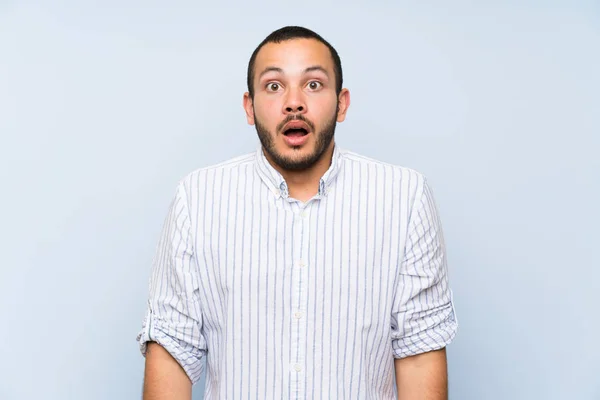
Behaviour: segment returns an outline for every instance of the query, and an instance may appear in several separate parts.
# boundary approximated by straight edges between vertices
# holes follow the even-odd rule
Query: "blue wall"
[[[152,256],[176,181],[189,171],[253,150],[257,144],[255,129],[246,124],[241,104],[247,61],[254,47],[271,31],[287,24],[300,24],[316,30],[338,47],[352,98],[348,118],[337,130],[338,144],[363,154],[423,171],[432,183],[443,220],[460,331],[449,350],[451,399],[459,400],[600,399],[600,253],[600,138],[600,7],[598,2],[459,2],[397,3],[371,0],[370,6],[317,2],[238,5],[194,2],[104,1],[101,8],[83,1],[0,1],[0,236],[2,260],[0,267],[0,399],[128,399],[140,397],[144,363],[134,340],[143,318]],[[202,398],[202,383],[195,389],[195,398]]]

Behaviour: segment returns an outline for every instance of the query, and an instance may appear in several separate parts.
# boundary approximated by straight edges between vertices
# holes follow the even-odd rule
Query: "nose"
[[[284,114],[293,114],[306,112],[307,107],[301,90],[295,89],[290,89],[284,103]]]

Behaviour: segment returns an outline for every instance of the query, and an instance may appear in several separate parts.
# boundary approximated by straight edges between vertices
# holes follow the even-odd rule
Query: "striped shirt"
[[[179,362],[193,383],[198,381],[206,364],[205,399],[396,399],[394,360],[444,347],[454,338],[457,327],[447,276],[446,256],[440,221],[427,179],[416,171],[363,157],[335,145],[332,163],[320,181],[318,193],[306,203],[290,198],[285,180],[268,162],[260,147],[256,152],[190,173],[180,181],[162,231],[152,269],[147,315],[137,339],[145,356],[147,341],[158,342]]]

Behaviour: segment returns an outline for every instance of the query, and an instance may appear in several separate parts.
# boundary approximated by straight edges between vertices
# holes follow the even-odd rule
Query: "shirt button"
[[[297,364],[296,364],[294,368],[297,372],[300,372],[302,369],[301,365]]]
[[[308,217],[308,213],[306,212],[302,212],[301,214],[302,218],[306,218],[305,219]]]
[[[297,319],[301,319],[303,315],[303,313],[299,311],[294,314]]]
[[[305,264],[303,260],[299,260],[298,265],[300,267],[305,267],[306,264]]]

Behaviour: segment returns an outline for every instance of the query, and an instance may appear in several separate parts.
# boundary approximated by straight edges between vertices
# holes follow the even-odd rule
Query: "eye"
[[[279,90],[280,89],[280,85],[278,83],[272,82],[270,84],[269,82],[266,86],[267,91],[275,92]]]
[[[308,83],[308,85],[309,89],[313,90],[317,90],[322,87],[322,84],[320,82],[316,81],[312,81]]]

